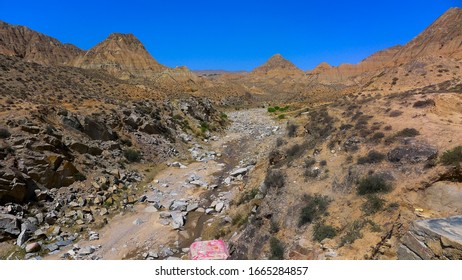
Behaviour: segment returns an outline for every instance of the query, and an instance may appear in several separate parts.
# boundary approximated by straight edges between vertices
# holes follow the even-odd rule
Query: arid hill
[[[33,62],[45,65],[70,65],[71,60],[84,53],[84,51],[71,44],[63,44],[56,39],[35,31],[23,26],[13,25],[0,21],[0,54],[19,57],[29,62]]]

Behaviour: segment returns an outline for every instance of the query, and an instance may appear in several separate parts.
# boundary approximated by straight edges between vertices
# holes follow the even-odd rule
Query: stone
[[[182,213],[174,212],[171,213],[172,221],[172,225],[173,229],[179,229],[184,226],[184,217]]]
[[[78,252],[78,253],[80,256],[84,256],[89,255],[95,252],[95,247],[91,246],[87,246],[83,248],[81,248]]]
[[[169,209],[173,211],[185,211],[187,210],[188,202],[186,201],[180,200],[176,200],[170,205]]]
[[[400,146],[395,148],[388,153],[387,157],[390,162],[411,163],[416,163],[430,160],[436,158],[438,151],[436,147],[428,144],[420,143],[412,141],[406,145]]]
[[[7,237],[8,236],[18,236],[21,232],[20,228],[19,221],[16,216],[8,214],[0,214],[0,240]]]
[[[171,213],[172,212],[160,212],[160,218],[167,219],[165,218],[170,218],[172,216]]]
[[[235,177],[237,177],[239,175],[243,175],[247,173],[248,171],[248,169],[246,168],[240,168],[230,173],[230,176]]]
[[[144,210],[144,212],[149,213],[153,213],[158,212],[158,209],[152,205],[147,206]]]
[[[50,244],[46,245],[43,247],[50,252],[50,253],[55,251],[58,250],[59,250],[59,246],[55,243]]]
[[[23,230],[19,235],[16,242],[17,246],[21,246],[20,247],[27,241],[29,237],[29,233],[25,230]]]
[[[223,210],[224,207],[224,203],[222,202],[218,202],[215,207],[215,211],[219,213]]]
[[[232,179],[229,177],[228,177],[224,179],[224,183],[228,185],[230,184]]]
[[[191,203],[190,205],[189,203],[186,209],[187,213],[188,212],[194,211],[199,208],[199,204],[197,203]]]
[[[133,221],[134,226],[135,225],[140,225],[144,223],[144,221],[139,218]]]
[[[37,242],[33,242],[28,244],[27,244],[25,248],[26,253],[32,253],[40,251],[41,247],[39,243]]]
[[[205,211],[206,214],[211,214],[215,212],[215,209],[213,208],[207,208]]]

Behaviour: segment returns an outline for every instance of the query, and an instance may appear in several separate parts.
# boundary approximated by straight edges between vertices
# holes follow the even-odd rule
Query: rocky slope
[[[26,27],[11,25],[0,20],[0,54],[19,57],[29,62],[34,62],[46,65],[69,65],[72,60],[83,53],[84,51],[71,44],[64,44],[53,38],[32,30]]]
[[[73,60],[72,65],[78,67],[86,69],[102,69],[115,76],[124,80],[136,77],[153,77],[168,68],[158,63],[147,51],[141,42],[132,34],[127,34],[113,33],[107,38],[92,48],[84,54],[79,56]]]

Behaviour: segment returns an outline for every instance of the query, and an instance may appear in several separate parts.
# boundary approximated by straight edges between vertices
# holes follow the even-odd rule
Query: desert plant
[[[342,237],[340,241],[340,246],[343,246],[347,244],[352,244],[354,241],[363,237],[361,231],[364,226],[364,222],[360,220],[356,220],[351,224],[349,225],[346,232]]]
[[[313,228],[313,240],[320,242],[325,239],[328,238],[334,238],[337,234],[337,232],[335,228],[329,225],[325,225],[324,223],[318,222],[320,223],[316,223]]]
[[[384,160],[385,159],[385,155],[381,153],[374,150],[373,150],[369,152],[367,156],[358,158],[357,164],[365,164],[378,163]]]
[[[278,239],[275,237],[271,237],[270,240],[270,259],[273,260],[283,260],[284,258],[284,246],[282,242]]]
[[[402,115],[403,112],[398,110],[393,110],[395,111],[391,111],[389,115],[391,117],[398,117],[398,116]]]
[[[383,209],[384,203],[385,205],[385,200],[381,198],[376,195],[370,194],[372,195],[368,195],[367,198],[366,202],[364,203],[363,204],[361,208],[363,212],[367,215],[371,215],[376,213]]]
[[[279,147],[287,143],[286,142],[283,138],[277,138],[276,142],[276,146]]]
[[[387,182],[382,176],[374,175],[370,175],[361,179],[359,182],[357,192],[360,195],[372,194],[377,193],[383,193],[390,192],[392,188],[392,187],[391,183]]]
[[[79,172],[78,172],[73,175],[73,176],[76,181],[85,181],[87,179],[85,175]]]
[[[126,159],[130,162],[139,162],[141,159],[141,153],[139,151],[132,149],[125,149],[123,153]]]
[[[383,137],[384,139],[385,134],[382,132],[377,132],[373,134],[371,138],[374,141],[378,141],[382,139]]]
[[[276,109],[272,107],[269,107],[268,110],[269,113],[273,113],[276,112]]]
[[[327,196],[323,196],[319,194],[313,195],[315,196],[309,195],[305,195],[304,198],[306,204],[301,210],[298,225],[300,227],[308,223],[312,223],[316,219],[326,214],[328,206],[330,202],[329,198]]]
[[[285,115],[284,114],[280,114],[279,116],[278,114],[278,119],[280,120],[285,119]]]
[[[441,155],[440,162],[444,165],[460,165],[462,162],[462,146],[458,146],[450,150],[445,151],[442,156]]]
[[[427,99],[423,100],[420,100],[415,102],[413,105],[414,108],[422,108],[430,106],[435,106],[435,101],[431,99]]]
[[[414,137],[418,135],[420,135],[419,131],[413,128],[406,128],[400,131],[395,134],[396,137]]]
[[[294,137],[296,136],[297,128],[298,130],[298,125],[292,124],[291,124],[287,126],[288,136],[290,137]]]
[[[308,158],[310,159],[306,159],[304,162],[304,166],[305,168],[309,168],[313,166],[316,162],[317,161],[313,158]]]
[[[280,188],[284,187],[285,183],[285,177],[283,173],[281,171],[277,170],[270,170],[267,174],[265,178],[264,183],[265,184],[267,188]]]
[[[11,135],[11,133],[7,130],[9,129],[4,128],[0,128],[0,138],[5,139],[10,137]]]

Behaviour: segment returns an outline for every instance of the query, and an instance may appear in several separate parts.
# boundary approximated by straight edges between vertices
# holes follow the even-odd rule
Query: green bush
[[[264,183],[265,184],[267,188],[280,188],[284,187],[285,183],[285,177],[283,173],[281,171],[277,170],[270,170],[267,174],[265,178]]]
[[[270,240],[270,252],[271,254],[270,259],[273,260],[283,260],[284,258],[284,246],[282,242],[278,239],[274,237],[271,237]]]
[[[337,234],[337,232],[335,228],[331,226],[323,224],[324,223],[317,223],[314,225],[313,232],[313,240],[320,242],[325,239],[328,238],[334,238]]]
[[[377,175],[370,175],[366,177],[361,179],[358,186],[357,193],[360,195],[372,194],[377,193],[383,193],[390,192],[393,186],[382,177]]]
[[[11,133],[5,128],[0,128],[0,138],[5,139],[10,137],[11,135]]]
[[[362,211],[367,215],[371,215],[376,213],[383,209],[383,207],[385,204],[385,200],[381,198],[376,195],[369,195],[367,196],[367,200],[362,206]]]
[[[273,113],[276,112],[276,109],[272,107],[269,107],[268,110],[269,113]]]
[[[340,246],[343,246],[347,244],[352,244],[354,241],[363,237],[361,231],[365,224],[364,221],[358,220],[357,220],[348,226],[347,231],[344,236],[343,235],[340,242]]]
[[[278,114],[278,119],[281,119],[279,120],[284,119],[285,119],[285,115],[284,114],[280,114],[279,116]]]
[[[228,118],[227,114],[226,114],[222,112],[221,111],[220,118],[223,119],[227,119]]]
[[[209,124],[206,122],[201,122],[200,124],[200,128],[203,133],[207,131],[208,130],[210,130]]]
[[[374,150],[373,150],[369,152],[367,156],[358,158],[357,164],[365,164],[378,163],[384,160],[385,159],[385,155],[381,153]]]
[[[418,135],[420,135],[419,131],[413,128],[406,128],[396,133],[396,136],[399,137],[414,137]]]
[[[376,132],[376,134],[375,132],[371,138],[372,140],[377,141],[382,140],[380,139],[384,138],[385,134],[382,132]]]
[[[440,162],[444,165],[460,165],[462,162],[462,146],[458,146],[448,151],[445,151],[441,157]]]
[[[128,150],[124,150],[123,155],[124,153],[125,158],[130,162],[139,162],[141,159],[141,153],[139,151],[131,149],[126,149]]]
[[[312,223],[316,219],[326,214],[328,206],[330,202],[329,197],[321,195],[317,194],[315,196],[309,195],[304,195],[304,199],[306,202],[305,206],[301,210],[298,225],[300,227],[308,223]]]

